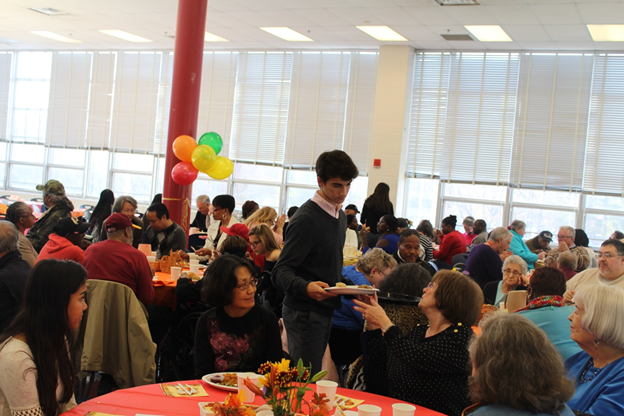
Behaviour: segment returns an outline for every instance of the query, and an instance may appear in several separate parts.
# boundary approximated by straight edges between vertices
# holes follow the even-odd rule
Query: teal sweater
[[[516,255],[520,256],[527,264],[529,270],[534,269],[534,264],[538,259],[538,255],[531,252],[526,245],[519,234],[512,230],[511,231],[513,237],[510,246],[510,250]]]

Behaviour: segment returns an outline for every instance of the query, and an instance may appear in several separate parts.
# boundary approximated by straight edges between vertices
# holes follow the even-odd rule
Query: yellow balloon
[[[206,172],[204,172],[214,179],[220,180],[224,179],[228,177],[232,174],[234,169],[234,165],[232,161],[225,157],[221,156],[217,156],[214,164],[211,169]]]
[[[194,167],[198,170],[202,172],[206,172],[213,166],[215,162],[217,157],[215,152],[213,148],[207,145],[199,145],[193,150],[192,157],[192,163]]]

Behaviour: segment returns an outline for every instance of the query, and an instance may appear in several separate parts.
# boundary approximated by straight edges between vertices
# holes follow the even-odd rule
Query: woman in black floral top
[[[202,290],[202,298],[211,305],[216,306],[203,314],[198,322],[195,339],[195,373],[198,378],[214,372],[256,372],[260,365],[267,361],[279,361],[283,356],[277,318],[272,312],[255,304],[255,296],[256,288],[255,267],[250,261],[231,255],[225,255],[216,259],[207,270],[207,275]]]
[[[389,396],[401,400],[408,401],[451,416],[458,416],[462,414],[463,409],[471,404],[468,396],[469,358],[468,345],[474,334],[471,327],[478,319],[483,303],[483,296],[479,286],[470,278],[460,273],[448,270],[435,273],[429,286],[424,289],[419,307],[429,320],[429,325],[418,324],[408,335],[403,335],[387,316],[375,299],[371,298],[366,302],[354,301],[359,306],[354,309],[362,312],[368,323],[368,330],[363,335],[365,343],[365,359],[386,370]]]

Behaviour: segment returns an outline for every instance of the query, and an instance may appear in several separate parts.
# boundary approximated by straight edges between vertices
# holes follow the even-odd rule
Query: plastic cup
[[[180,277],[181,271],[181,267],[171,267],[170,274],[171,272],[171,280],[176,281]]]
[[[152,253],[150,244],[139,244],[138,249],[140,251],[146,255],[146,256],[150,256]]]
[[[245,397],[244,403],[252,403],[255,399],[255,394],[245,386],[244,381],[245,379],[249,378],[251,382],[257,385],[258,383],[259,375],[252,373],[237,373],[238,385],[238,390],[239,394],[242,391]]]
[[[381,407],[373,405],[368,405],[365,404],[358,406],[358,416],[380,416],[381,411]]]
[[[198,274],[199,272],[200,267],[199,264],[190,264],[190,272],[195,273],[193,274]]]
[[[326,398],[329,399],[328,405],[330,409],[333,408],[337,389],[338,383],[332,381],[326,380],[321,380],[316,382],[316,390],[318,394],[324,393]]]
[[[416,406],[411,405],[402,403],[396,403],[392,405],[393,412],[393,416],[412,416],[415,414]]]

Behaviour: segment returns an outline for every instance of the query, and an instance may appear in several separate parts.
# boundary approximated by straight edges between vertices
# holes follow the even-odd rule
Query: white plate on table
[[[347,286],[345,287],[334,287],[324,288],[324,290],[330,292],[341,295],[372,295],[380,289],[372,288],[360,288],[357,286]]]
[[[215,388],[227,391],[234,392],[238,392],[238,387],[236,386],[228,386],[217,383],[211,381],[211,379],[219,377],[223,380],[223,376],[227,373],[224,372],[220,372],[222,373],[214,373],[208,374],[202,377],[202,381]]]

